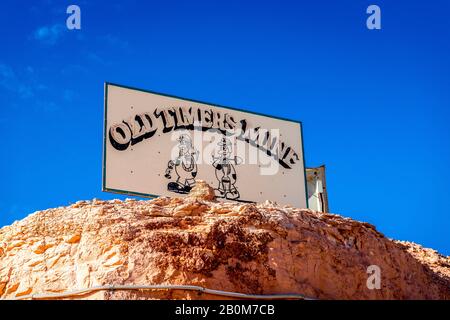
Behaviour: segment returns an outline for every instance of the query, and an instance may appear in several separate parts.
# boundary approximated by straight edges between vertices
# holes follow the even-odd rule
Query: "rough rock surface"
[[[319,299],[450,299],[450,257],[443,257],[433,250],[424,248],[412,243],[392,241],[377,231],[374,226],[336,215],[320,213],[309,210],[277,205],[268,201],[261,204],[245,204],[215,201],[212,190],[205,183],[198,183],[188,198],[170,198],[164,197],[149,201],[126,200],[100,201],[81,201],[71,206],[37,212],[20,221],[0,229],[0,297],[4,299],[25,297],[31,294],[59,293],[101,285],[118,284],[192,284],[214,289],[256,294],[296,293]],[[178,290],[145,290],[122,291],[104,290],[71,297],[78,299],[213,299],[222,297],[197,292]],[[366,272],[368,265],[378,265],[381,270],[381,289],[369,290],[366,285],[368,276]]]

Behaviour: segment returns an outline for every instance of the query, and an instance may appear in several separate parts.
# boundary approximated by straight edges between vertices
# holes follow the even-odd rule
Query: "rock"
[[[214,192],[206,183],[200,181],[187,198],[173,198],[163,197],[148,201],[102,201],[82,202],[78,205],[41,211],[0,229],[0,297],[4,299],[25,298],[32,294],[52,294],[103,285],[189,284],[213,289],[253,294],[273,294],[294,293],[317,299],[450,299],[450,258],[440,255],[432,249],[425,249],[413,243],[390,240],[376,230],[374,226],[336,215],[319,213],[311,210],[278,205],[271,201],[260,204],[248,204],[215,201]],[[218,299],[223,297],[198,292],[178,290],[143,290],[123,291],[105,290],[69,297],[73,299]],[[381,271],[381,289],[367,289],[367,268],[371,265],[378,265]]]
[[[195,185],[190,192],[188,196],[188,198],[201,200],[210,201],[214,201],[216,198],[215,193],[213,188],[209,186],[206,182],[202,180],[198,180]]]
[[[66,238],[65,242],[68,243],[72,244],[74,243],[78,243],[80,241],[81,237],[81,235],[79,234],[73,234],[66,237]]]

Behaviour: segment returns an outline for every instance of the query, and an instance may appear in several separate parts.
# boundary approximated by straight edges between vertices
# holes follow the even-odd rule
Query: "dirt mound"
[[[0,297],[4,299],[28,297],[32,294],[54,294],[106,285],[195,285],[211,289],[252,294],[298,294],[317,299],[450,299],[450,259],[430,249],[425,249],[415,244],[390,240],[377,231],[374,226],[336,215],[278,205],[268,201],[261,204],[245,204],[215,201],[208,185],[199,182],[188,198],[160,198],[149,201],[126,200],[100,201],[81,201],[71,206],[37,212],[20,221],[0,229]],[[70,297],[76,299],[211,299],[224,298],[213,294],[182,290],[97,290]],[[381,288],[370,290],[366,285],[368,277],[367,267],[375,264],[381,269]]]

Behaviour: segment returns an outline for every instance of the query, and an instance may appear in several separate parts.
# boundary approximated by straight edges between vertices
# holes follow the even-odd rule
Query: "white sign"
[[[104,149],[103,158],[103,191],[148,197],[167,196],[181,196],[188,193],[197,180],[204,180],[214,188],[217,197],[242,202],[259,202],[270,200],[303,208],[307,207],[306,185],[301,123],[203,102],[107,83],[105,87]]]

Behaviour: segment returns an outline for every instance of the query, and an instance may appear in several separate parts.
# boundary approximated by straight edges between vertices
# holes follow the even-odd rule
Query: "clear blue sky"
[[[449,208],[450,156],[450,2],[445,0],[417,1],[346,0],[336,1],[94,1],[2,1],[0,13],[0,128],[1,140],[0,227],[37,210],[66,205],[81,199],[121,197],[101,192],[103,95],[103,82],[108,81],[300,120],[304,125],[306,163],[309,167],[326,163],[330,205],[333,212],[375,224],[380,231],[392,238],[414,241],[450,255],[450,212]],[[382,30],[371,31],[366,28],[366,7],[371,4],[380,5],[382,12]],[[65,28],[66,8],[70,3],[81,6],[81,30],[70,31]]]

